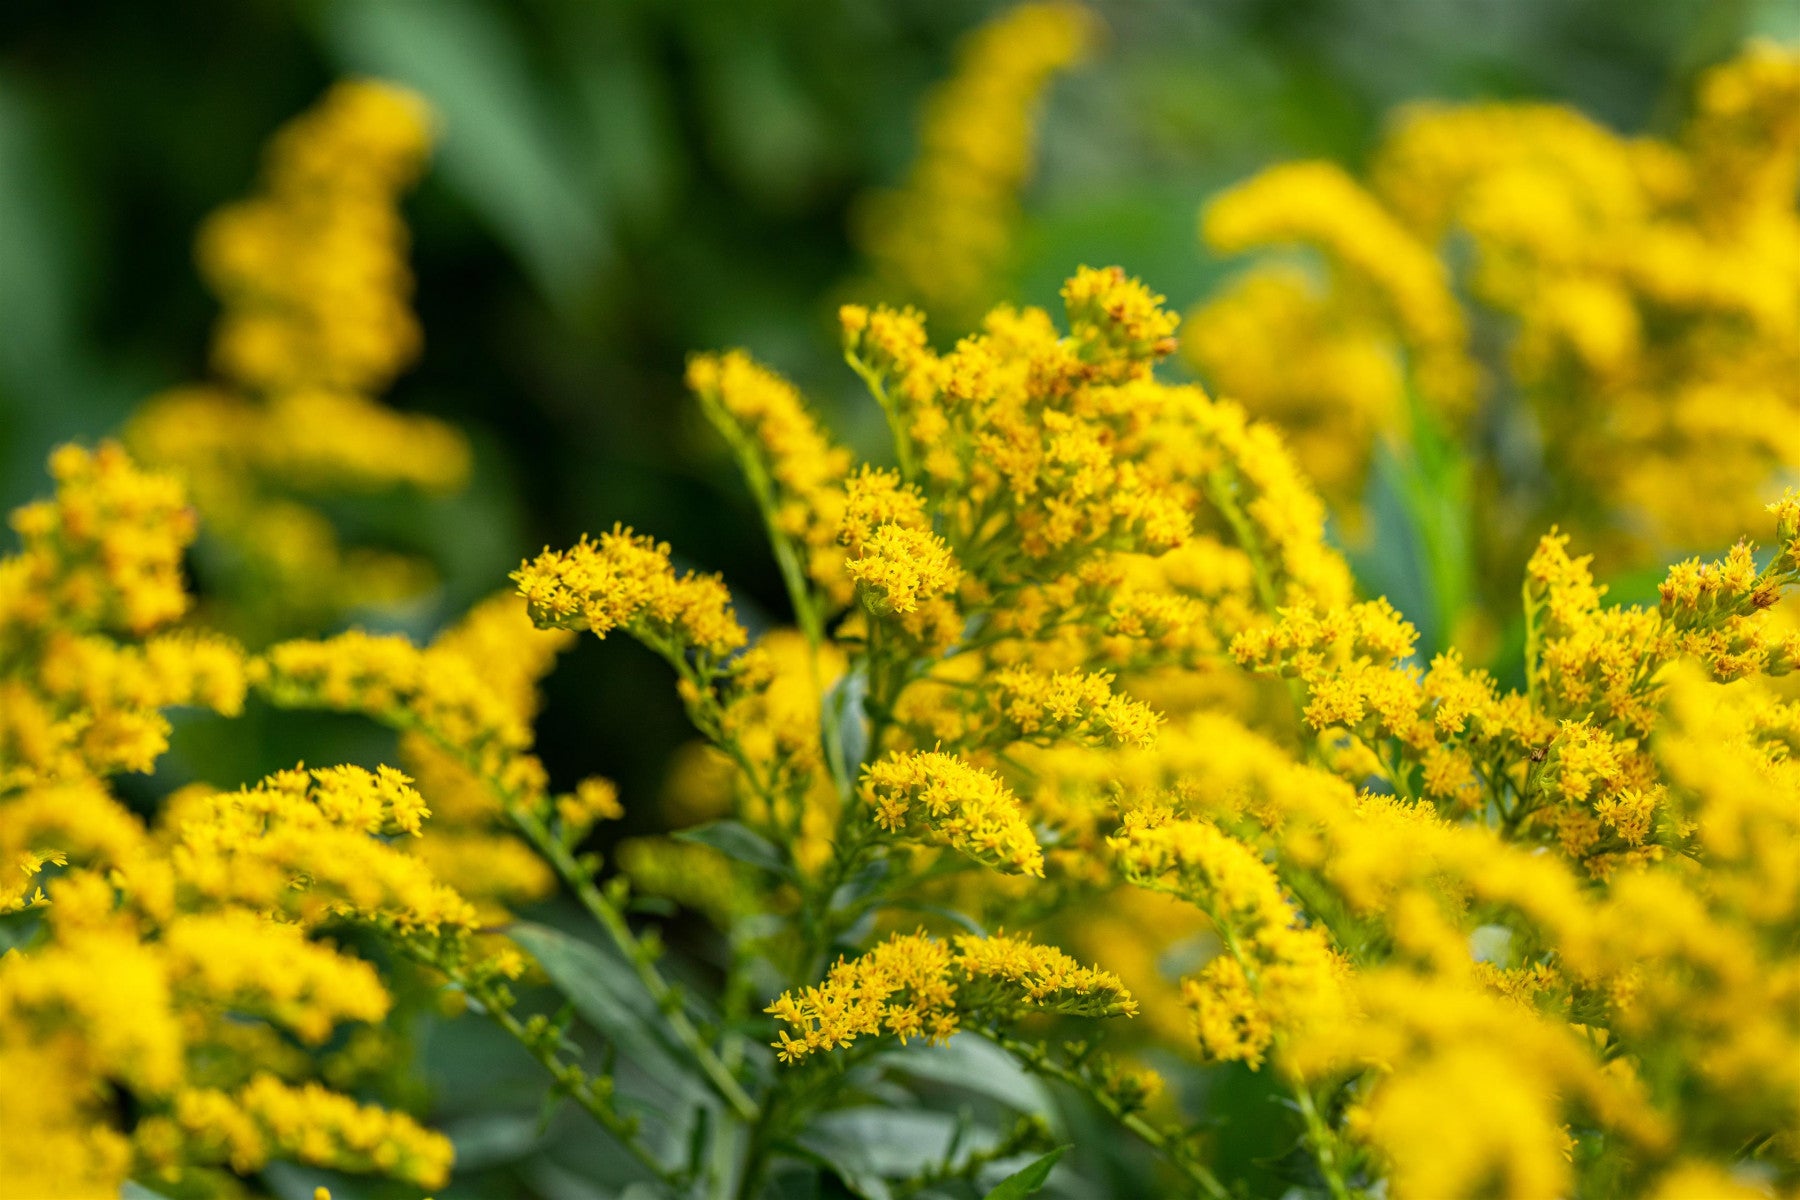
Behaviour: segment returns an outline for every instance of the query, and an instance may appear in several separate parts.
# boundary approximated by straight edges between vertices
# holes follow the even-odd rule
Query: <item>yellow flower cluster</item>
[[[58,493],[14,514],[24,548],[0,564],[0,869],[0,907],[17,947],[0,958],[0,1073],[33,1086],[8,1088],[1,1104],[0,1177],[22,1193],[112,1197],[128,1177],[202,1194],[228,1186],[216,1168],[247,1173],[276,1156],[345,1170],[382,1171],[428,1188],[447,1180],[450,1143],[402,1114],[361,1106],[306,1079],[324,1069],[325,1047],[340,1030],[379,1026],[394,1002],[376,966],[328,941],[327,933],[353,924],[456,954],[476,917],[469,904],[393,843],[417,837],[428,814],[423,800],[399,772],[346,766],[284,773],[231,793],[194,786],[168,798],[150,824],[111,794],[109,775],[151,771],[169,744],[168,707],[201,704],[229,717],[241,711],[249,671],[243,650],[221,634],[164,628],[189,610],[180,561],[197,528],[178,482],[137,468],[117,446],[60,448],[51,458]],[[471,960],[472,974],[514,968]]]
[[[1409,394],[1453,432],[1483,394],[1493,401],[1488,425],[1512,430],[1504,444],[1535,446],[1555,483],[1558,508],[1504,532],[1527,537],[1551,516],[1576,527],[1612,561],[1641,548],[1686,550],[1720,542],[1745,524],[1773,481],[1800,461],[1788,429],[1800,378],[1800,213],[1793,182],[1800,169],[1792,111],[1800,89],[1800,51],[1759,43],[1699,79],[1689,121],[1668,140],[1621,137],[1572,110],[1541,104],[1422,105],[1402,111],[1374,158],[1366,187],[1327,163],[1281,164],[1215,198],[1202,219],[1206,240],[1219,251],[1298,245],[1318,254],[1322,275],[1273,261],[1257,265],[1195,310],[1188,354],[1207,380],[1292,428],[1300,458],[1342,512],[1356,513],[1373,445],[1384,435],[1404,439],[1417,418]],[[1493,458],[1492,500],[1519,501],[1518,461],[1471,439],[1469,453]],[[1497,318],[1509,332],[1503,361],[1477,363],[1466,329]],[[1495,567],[1511,570],[1513,546],[1501,546]]]
[[[1019,211],[1018,194],[1034,167],[1034,125],[1042,97],[1054,77],[1080,60],[1090,39],[1091,16],[1077,4],[1053,2],[1018,4],[968,35],[959,48],[954,74],[930,93],[923,108],[918,155],[901,187],[869,196],[855,216],[853,235],[874,268],[879,287],[927,304],[960,324],[992,299],[998,279],[1007,267]]]
[[[434,878],[422,862],[371,835],[418,832],[427,809],[408,779],[388,767],[376,775],[354,766],[336,768],[280,772],[255,786],[233,793],[190,794],[169,807],[174,836],[170,852],[180,882],[211,903],[235,903],[289,914],[310,925],[334,916],[365,918],[406,931],[473,927],[477,916],[468,902]],[[294,892],[290,882],[298,875],[309,879],[307,890]]]
[[[955,755],[933,751],[895,755],[873,764],[864,771],[859,793],[877,825],[890,832],[923,833],[985,864],[1030,875],[1043,875],[1042,854],[1020,803],[995,774],[974,767]]]
[[[518,815],[555,819],[569,845],[580,841],[595,823],[623,816],[614,786],[602,778],[585,779],[570,793],[550,796],[547,772],[532,751],[532,724],[539,702],[537,684],[572,638],[566,630],[537,630],[517,596],[499,595],[485,601],[423,649],[404,637],[351,631],[325,640],[297,640],[276,644],[250,665],[256,689],[277,706],[357,712],[402,731],[399,754],[430,801],[436,818],[409,849],[440,879],[497,917],[502,907],[544,898],[556,885],[551,869],[513,834]]]
[[[1186,543],[1205,491],[1228,491],[1293,547],[1291,574],[1319,577],[1343,566],[1316,542],[1324,514],[1279,450],[1195,390],[1162,386],[1150,368],[1172,351],[1175,319],[1152,293],[1116,269],[1082,270],[1065,288],[1068,335],[1040,310],[1001,310],[947,356],[929,350],[917,314],[845,308],[846,348],[898,431],[901,469],[851,468],[786,383],[739,354],[693,359],[689,379],[740,458],[769,519],[806,644],[770,638],[736,659],[744,640],[717,580],[673,573],[666,548],[622,530],[524,565],[514,578],[540,626],[629,632],[671,658],[697,724],[719,753],[680,775],[685,792],[736,796],[736,814],[810,864],[858,771],[912,773],[883,792],[889,832],[915,820],[982,861],[1037,871],[1037,842],[985,764],[927,750],[943,736],[965,754],[1070,740],[1117,746],[1148,743],[1159,721],[1155,710],[1115,688],[1108,664],[1190,662],[1198,641],[1218,647],[1212,604],[1243,602],[1250,559],[1215,566],[1222,546],[1196,540],[1167,575],[1140,566]],[[861,649],[867,666],[843,682],[868,692],[857,712],[822,702],[842,652]],[[838,761],[840,735],[819,732],[820,721],[859,724],[873,716],[877,729],[860,762]],[[736,786],[704,782],[704,763],[735,764]],[[840,616],[847,583],[863,598],[858,611]],[[1203,455],[1215,478],[1195,481],[1190,464]],[[807,670],[811,686],[780,681]],[[925,788],[928,763],[941,786]]]
[[[848,1047],[861,1038],[894,1037],[904,1044],[916,1036],[932,1044],[944,1042],[964,1027],[981,1027],[1030,1009],[1097,1017],[1135,1014],[1135,1004],[1114,975],[1082,965],[1053,948],[1033,944],[1028,938],[959,936],[947,942],[919,933],[893,936],[852,961],[840,959],[820,985],[781,995],[767,1010],[789,1028],[779,1031],[778,1051],[783,1061],[795,1063],[818,1051]]]
[[[56,450],[50,466],[59,486],[55,499],[28,504],[12,514],[22,551],[0,560],[0,774],[0,787],[17,787],[128,770],[147,773],[167,746],[170,726],[161,709],[194,704],[235,716],[246,691],[243,655],[236,645],[213,634],[157,631],[184,614],[190,604],[181,579],[181,558],[196,529],[178,484],[169,478],[140,471],[115,444],[92,451],[69,445]]]
[[[1283,894],[1274,872],[1252,849],[1205,821],[1172,818],[1166,813],[1146,810],[1127,814],[1120,834],[1111,840],[1124,878],[1136,885],[1173,893],[1198,906],[1210,919],[1227,949],[1184,982],[1184,999],[1193,1012],[1195,1036],[1208,1056],[1259,1065],[1278,1030],[1291,1035],[1341,1010],[1339,964],[1323,931],[1301,925],[1294,903]]]
[[[1671,568],[1656,608],[1608,607],[1588,561],[1553,531],[1524,568],[1524,688],[1512,691],[1453,649],[1419,663],[1417,630],[1384,600],[1358,600],[1346,562],[1326,541],[1326,509],[1276,432],[1235,405],[1154,378],[1175,326],[1154,296],[1116,271],[1081,271],[1065,288],[1066,333],[1043,311],[999,309],[948,354],[932,350],[916,312],[852,307],[842,311],[848,358],[888,417],[898,469],[844,464],[789,388],[740,360],[764,401],[723,400],[723,360],[698,369],[755,454],[743,455],[778,548],[787,541],[798,633],[707,638],[689,614],[730,611],[718,581],[676,576],[666,549],[622,532],[524,567],[516,579],[540,625],[627,631],[666,654],[706,741],[707,851],[730,896],[671,881],[666,845],[633,843],[625,870],[740,937],[772,920],[793,933],[768,955],[797,986],[774,1004],[782,1060],[977,1027],[1035,1068],[1088,1089],[1115,1116],[1142,1103],[1014,1030],[1034,1000],[1067,1018],[1123,1006],[1117,977],[1067,987],[1073,961],[1046,946],[1029,960],[1007,941],[898,935],[853,958],[858,930],[890,909],[965,912],[984,924],[1034,925],[1131,973],[1156,1032],[1181,1028],[1198,1058],[1267,1067],[1319,1175],[1337,1195],[1381,1185],[1405,1197],[1554,1194],[1604,1179],[1648,1196],[1731,1163],[1747,1143],[1783,1164],[1792,1103],[1792,973],[1776,934],[1795,906],[1788,754],[1800,741],[1796,709],[1752,688],[1793,668],[1776,601],[1800,576],[1800,500],[1773,505],[1778,545]],[[1301,207],[1293,220],[1352,260],[1415,356],[1438,355],[1443,394],[1471,386],[1445,277],[1428,254],[1394,266],[1339,217]],[[1198,1189],[1217,1194],[1182,1132],[1128,1122]],[[1479,1118],[1451,1139],[1433,1138],[1445,1101]],[[777,1078],[772,1102],[804,1109],[822,1101]],[[814,468],[803,487],[776,447],[796,444]],[[845,611],[846,580],[864,602]]]
[[[195,536],[196,524],[179,484],[166,476],[138,471],[118,446],[109,444],[92,451],[72,445],[59,448],[51,457],[50,470],[59,490],[55,499],[28,504],[13,512],[10,523],[21,540],[21,554],[8,558],[0,576],[0,619],[4,620],[9,648],[33,629],[54,623],[138,635],[183,616],[190,602],[180,576],[182,555]]]
[[[189,1089],[178,1095],[171,1116],[151,1119],[141,1134],[152,1154],[179,1149],[189,1161],[226,1163],[238,1173],[254,1173],[274,1157],[356,1171],[379,1172],[427,1189],[442,1186],[448,1179],[452,1156],[449,1140],[422,1128],[404,1116],[357,1102],[315,1084],[292,1086],[264,1073],[234,1092],[211,1089]]]
[[[1080,271],[1065,287],[1064,298],[1074,337],[1061,337],[1044,311],[998,309],[984,322],[984,330],[941,357],[925,347],[922,323],[913,313],[847,307],[841,314],[849,354],[884,401],[899,444],[903,474],[933,501],[954,495],[940,510],[947,527],[940,531],[963,565],[990,586],[1020,582],[1025,568],[1070,567],[1103,550],[1167,551],[1186,539],[1190,522],[1180,493],[1166,477],[1149,419],[1155,409],[1193,401],[1153,383],[1149,368],[1170,351],[1174,317],[1157,309],[1160,299],[1116,269]]]
[[[1704,1089],[1729,1123],[1779,1125],[1784,1071],[1800,1026],[1762,1015],[1783,1010],[1787,975],[1763,957],[1762,922],[1785,920],[1795,900],[1786,734],[1792,710],[1755,693],[1717,691],[1695,674],[1674,676],[1675,715],[1646,766],[1676,798],[1673,826],[1721,831],[1709,850],[1682,840],[1684,870],[1618,868],[1603,892],[1586,887],[1556,860],[1509,846],[1485,826],[1451,824],[1394,798],[1355,798],[1271,745],[1209,721],[1204,751],[1173,756],[1169,736],[1121,781],[1128,790],[1168,788],[1272,850],[1283,872],[1366,961],[1374,921],[1397,952],[1390,964],[1343,977],[1346,1002],[1334,1018],[1257,1022],[1249,1002],[1255,963],[1216,958],[1189,986],[1203,1048],[1227,1052],[1269,1034],[1285,1041],[1284,1060],[1307,1077],[1334,1077],[1361,1062],[1379,1068],[1381,1081],[1352,1112],[1344,1131],[1381,1150],[1393,1186],[1414,1197],[1469,1193],[1484,1186],[1521,1197],[1568,1187],[1567,1125],[1587,1123],[1609,1154],[1663,1161],[1679,1135],[1687,1155],[1733,1154],[1738,1135],[1678,1124],[1690,1088]],[[1262,858],[1207,827],[1183,832],[1194,857],[1234,864],[1236,889],[1285,921]],[[1157,868],[1166,887],[1178,858],[1148,835],[1164,817],[1128,815],[1122,848],[1128,873]],[[1484,920],[1508,931],[1507,967],[1472,959],[1470,939]],[[1447,1146],[1428,1115],[1446,1103],[1488,1116]],[[1587,1033],[1597,1023],[1609,1029],[1604,1062]],[[1702,1028],[1682,1027],[1684,1012],[1714,1014]],[[1746,1064],[1739,1074],[1718,1073],[1723,1062]],[[1323,884],[1344,912],[1318,894]]]
[[[862,542],[859,554],[847,560],[844,567],[875,614],[906,618],[916,614],[933,600],[951,595],[958,588],[962,573],[949,546],[936,534],[892,521],[878,526]],[[947,631],[952,639],[957,631],[953,628]]]
[[[315,108],[284,126],[268,147],[261,195],[214,213],[199,238],[198,257],[208,281],[228,307],[216,333],[214,357],[223,375],[256,392],[277,393],[309,386],[359,393],[379,392],[417,353],[421,335],[406,302],[411,280],[403,257],[406,235],[395,207],[397,196],[417,178],[431,146],[430,115],[418,96],[389,84],[360,80],[338,84]]]
[[[586,629],[603,638],[616,627],[672,653],[690,648],[719,660],[745,645],[746,633],[733,614],[728,593],[717,576],[677,575],[671,565],[669,546],[620,526],[596,540],[583,540],[567,552],[545,551],[537,560],[524,564],[513,576],[536,624],[543,628]]]
[[[404,488],[440,493],[461,487],[471,467],[463,434],[437,419],[393,412],[374,399],[420,352],[420,331],[408,305],[411,286],[398,198],[417,177],[430,147],[430,117],[418,96],[391,85],[363,80],[341,83],[277,134],[268,149],[259,193],[215,212],[201,232],[197,251],[203,275],[223,304],[212,351],[219,382],[176,388],[151,399],[132,417],[125,438],[142,461],[176,472],[187,485],[212,537],[231,547],[212,589],[224,595],[234,628],[263,638],[360,604],[390,600],[416,591],[429,573],[420,561],[373,547],[345,547],[328,517],[306,499]]]
[[[983,702],[992,706],[997,727],[989,737],[1003,744],[1024,741],[1044,743],[1082,739],[1106,746],[1135,746],[1153,743],[1160,716],[1145,704],[1114,692],[1112,675],[1073,671],[1044,674],[1027,667],[1011,667],[996,672],[985,684]]]

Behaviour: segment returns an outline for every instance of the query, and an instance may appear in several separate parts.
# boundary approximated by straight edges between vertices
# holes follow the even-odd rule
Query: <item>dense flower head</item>
[[[172,986],[179,992],[190,990],[223,1008],[262,1015],[313,1045],[324,1042],[340,1022],[380,1022],[390,1008],[391,1000],[375,968],[366,961],[341,955],[324,943],[309,941],[299,925],[268,919],[244,908],[179,916],[164,929],[163,944],[169,959]]]
[[[872,610],[879,614],[903,617],[916,613],[924,603],[953,594],[960,583],[962,571],[948,545],[935,533],[890,521],[874,528],[845,567]]]
[[[729,594],[717,576],[677,575],[671,564],[669,546],[620,526],[592,541],[584,539],[566,552],[546,551],[536,560],[523,564],[513,577],[540,627],[586,629],[603,638],[616,627],[722,658],[743,646],[747,636],[731,610]]]
[[[0,563],[0,637],[17,638],[32,628],[55,624],[138,636],[181,617],[190,605],[182,577],[182,555],[196,533],[196,522],[180,484],[169,475],[141,470],[117,444],[107,443],[92,451],[74,444],[62,446],[51,457],[50,468],[57,485],[57,496],[15,509],[10,523],[21,540],[21,553]]]
[[[1113,678],[1105,673],[1071,672],[1042,673],[1023,666],[996,671],[987,682],[988,699],[998,723],[993,735],[1002,742],[1084,740],[1107,746],[1138,746],[1153,743],[1160,718],[1151,707],[1113,691]]]
[[[195,795],[170,809],[171,857],[178,885],[214,902],[239,903],[288,914],[308,924],[334,916],[358,918],[404,930],[474,927],[477,916],[468,902],[433,877],[424,863],[369,834],[398,832],[416,834],[427,811],[405,777],[387,767],[379,774],[345,765],[339,768],[283,771],[256,785],[236,792]],[[297,872],[312,880],[307,891],[294,891],[289,883]]]
[[[1042,853],[1018,800],[995,774],[973,766],[955,755],[936,751],[891,756],[866,768],[858,791],[877,825],[887,831],[921,834],[992,866],[1031,875],[1043,874]]]
[[[865,466],[846,481],[844,509],[837,539],[853,559],[861,556],[872,537],[884,526],[893,525],[911,529],[927,529],[926,498],[916,486],[904,482],[898,472]]]
[[[1062,336],[1044,310],[1000,308],[989,314],[981,330],[941,356],[929,348],[917,316],[888,309],[844,309],[847,354],[881,399],[900,445],[903,482],[917,487],[936,511],[933,532],[944,539],[964,569],[984,586],[1011,588],[1118,551],[1161,554],[1183,543],[1192,532],[1191,487],[1175,479],[1177,468],[1159,453],[1159,418],[1176,419],[1193,398],[1153,381],[1150,368],[1171,349],[1175,320],[1143,286],[1117,270],[1083,270],[1070,283],[1065,299],[1072,335]]]
[[[421,1187],[436,1188],[447,1182],[454,1151],[448,1138],[399,1113],[360,1103],[316,1084],[294,1086],[262,1073],[237,1090],[191,1089],[176,1095],[171,1115],[152,1119],[139,1135],[150,1158],[176,1147],[189,1161],[226,1163],[239,1172],[252,1173],[276,1156],[349,1171],[378,1171]]]
[[[1100,270],[1084,267],[1066,282],[1061,293],[1070,325],[1071,334],[1089,358],[1100,361],[1117,360],[1129,361],[1163,357],[1173,352],[1179,317],[1162,306],[1167,302],[1116,266]]]
[[[1031,1009],[1099,1016],[1134,1015],[1135,1005],[1115,975],[1081,965],[1054,948],[1001,934],[986,938],[960,935],[946,942],[918,933],[895,935],[854,960],[839,960],[821,984],[781,995],[767,1010],[785,1025],[775,1046],[784,1062],[798,1062],[815,1053],[848,1047],[861,1038],[893,1036],[903,1044],[916,1037],[933,1044],[945,1041],[965,1026],[1013,1020]]]
[[[0,784],[10,785],[129,772],[149,772],[168,745],[172,725],[163,710],[176,707],[205,707],[232,717],[241,711],[247,680],[243,651],[229,639],[206,633],[157,634],[140,644],[118,643],[104,636],[57,630],[38,644],[29,677],[0,681],[7,707],[0,715]]]

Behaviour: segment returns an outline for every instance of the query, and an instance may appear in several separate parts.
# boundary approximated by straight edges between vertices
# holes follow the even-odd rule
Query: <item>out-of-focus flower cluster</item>
[[[896,189],[869,195],[855,216],[854,235],[873,269],[876,286],[886,294],[923,303],[957,327],[978,317],[1010,263],[1014,234],[1020,218],[1019,193],[1035,164],[1035,117],[1053,77],[1080,61],[1095,33],[1096,19],[1079,5],[1051,0],[1018,5],[975,30],[961,43],[953,75],[934,90],[922,109],[918,154],[907,177]]]
[[[412,280],[405,256],[408,237],[398,204],[423,167],[431,144],[431,116],[418,96],[387,84],[359,79],[336,85],[318,105],[278,132],[268,147],[259,192],[212,215],[197,240],[201,272],[223,306],[212,344],[216,380],[173,389],[141,406],[124,434],[135,456],[181,477],[206,523],[208,583],[226,602],[215,618],[257,641],[315,625],[347,610],[408,596],[431,581],[423,560],[372,544],[346,545],[318,500],[406,489],[432,494],[457,490],[467,478],[471,453],[461,432],[437,419],[390,410],[376,398],[418,356],[422,336],[410,306]]]
[[[1800,54],[1760,43],[1700,79],[1686,123],[1668,139],[1621,136],[1571,109],[1544,104],[1422,104],[1400,111],[1361,182],[1330,162],[1280,164],[1218,196],[1203,214],[1203,236],[1216,251],[1307,251],[1307,258],[1268,254],[1193,311],[1186,356],[1211,384],[1286,428],[1303,466],[1352,521],[1359,514],[1372,451],[1385,439],[1405,443],[1417,421],[1434,422],[1472,452],[1493,517],[1483,536],[1517,553],[1497,559],[1498,569],[1514,570],[1535,530],[1552,518],[1584,536],[1612,564],[1643,552],[1691,552],[1733,538],[1800,460],[1793,434],[1800,401]]]

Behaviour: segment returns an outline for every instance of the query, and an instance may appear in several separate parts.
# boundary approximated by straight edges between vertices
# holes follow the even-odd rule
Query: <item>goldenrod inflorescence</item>
[[[790,628],[624,525],[539,554],[433,639],[342,626],[351,555],[280,492],[454,485],[467,462],[459,435],[372,399],[417,352],[394,198],[420,167],[430,122],[411,96],[377,83],[346,84],[277,138],[261,194],[208,227],[201,257],[226,306],[214,361],[227,391],[153,401],[119,444],[53,452],[54,495],[14,513],[19,546],[0,571],[0,1073],[0,1178],[31,1194],[116,1196],[127,1180],[177,1196],[239,1196],[276,1160],[436,1188],[449,1183],[453,1146],[404,1104],[410,1030],[453,1007],[494,1023],[602,1130],[637,1187],[758,1197],[801,1171],[837,1171],[865,1194],[920,1194],[1051,1142],[1035,1075],[1126,1135],[1110,1168],[1156,1194],[1244,1194],[1207,1126],[1238,1093],[1295,1196],[1777,1196],[1800,1180],[1800,715],[1791,593],[1800,581],[1800,496],[1760,494],[1792,459],[1759,403],[1791,400],[1800,57],[1762,46],[1702,78],[1693,118],[1675,141],[1625,140],[1559,108],[1491,105],[1404,113],[1362,184],[1335,165],[1281,165],[1214,201],[1204,227],[1218,247],[1311,246],[1325,271],[1257,267],[1181,324],[1161,296],[1117,267],[1076,271],[1058,312],[1001,303],[960,340],[935,342],[917,309],[846,304],[838,315],[844,353],[890,440],[861,462],[790,383],[740,350],[691,358],[687,383],[743,472],[788,595]],[[1341,548],[1378,450],[1428,482],[1469,481],[1459,447],[1502,395],[1540,422],[1555,498],[1495,521],[1492,562],[1429,552],[1434,627],[1365,591]],[[668,665],[696,738],[671,764],[660,809],[601,778],[560,781],[533,746],[542,680],[584,633],[636,639]],[[995,101],[968,171],[989,210],[1023,175],[1027,101],[1085,36],[1077,10],[1032,4],[987,27],[951,96]],[[376,760],[172,779],[173,708],[237,719],[305,710],[362,717],[391,734]],[[953,310],[986,287],[992,238],[923,166],[877,260],[899,276],[921,245],[979,249],[936,295]],[[934,1121],[948,1093],[985,1147],[898,1167],[846,1157],[837,1128],[905,1108]],[[206,535],[261,548],[265,582],[330,567],[305,605],[222,581],[198,604],[185,576],[188,547]],[[1613,564],[1712,541],[1724,550],[1666,555],[1641,604],[1609,602]],[[1503,365],[1476,353],[1471,302],[1517,326]],[[1178,336],[1205,375],[1245,404],[1170,378]],[[705,920],[670,926],[691,958],[669,968],[656,921],[683,909]],[[566,1009],[514,992],[534,962]],[[559,892],[555,928],[517,912]],[[1506,566],[1503,590],[1460,578]]]

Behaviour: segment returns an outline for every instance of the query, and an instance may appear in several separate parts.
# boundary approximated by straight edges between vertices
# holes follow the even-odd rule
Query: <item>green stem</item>
[[[808,641],[811,652],[812,683],[821,703],[824,759],[841,794],[846,785],[847,772],[843,757],[836,712],[826,702],[818,656],[825,639],[823,613],[794,542],[778,528],[776,487],[758,447],[720,403],[709,400],[702,405],[708,417],[731,448],[762,517],[767,538],[784,583],[796,621]]]
[[[1335,1138],[1318,1111],[1310,1090],[1301,1080],[1290,1076],[1288,1080],[1289,1089],[1296,1101],[1306,1125],[1308,1142],[1328,1188],[1334,1200],[1351,1200],[1351,1194],[1338,1165]]]
[[[784,1105],[786,1091],[783,1080],[778,1082],[776,1091],[769,1097],[762,1114],[751,1126],[741,1172],[735,1194],[737,1200],[753,1200],[761,1184],[770,1155],[770,1140],[777,1116]]]
[[[910,434],[905,428],[897,407],[887,392],[882,376],[872,369],[853,353],[846,353],[845,361],[864,382],[882,409],[888,423],[902,477],[906,482],[916,482],[918,475]]]
[[[1081,1073],[1058,1062],[1041,1046],[995,1032],[983,1035],[1018,1058],[1029,1070],[1072,1087],[1092,1101],[1147,1145],[1213,1200],[1228,1200],[1229,1193],[1215,1175],[1187,1152],[1178,1133],[1160,1129],[1136,1113],[1125,1111],[1118,1100]]]
[[[489,1014],[508,1033],[521,1043],[555,1080],[558,1086],[610,1133],[641,1164],[666,1185],[677,1187],[682,1181],[680,1172],[661,1163],[637,1138],[638,1121],[620,1113],[612,1106],[610,1088],[603,1090],[595,1086],[593,1079],[578,1067],[564,1061],[552,1050],[531,1035],[508,1009],[489,1007]]]
[[[1534,601],[1531,591],[1531,582],[1528,577],[1522,586],[1522,595],[1525,626],[1525,646],[1524,651],[1526,675],[1527,697],[1532,709],[1537,710],[1540,704],[1538,679],[1540,654],[1539,632],[1537,620],[1539,605]]]
[[[751,1121],[759,1115],[757,1105],[689,1019],[676,992],[656,970],[620,910],[605,898],[568,850],[536,815],[511,804],[506,809],[509,818],[547,861],[628,960],[641,983],[652,997],[676,1039],[692,1054],[698,1066],[740,1120]]]
[[[417,961],[441,971],[458,984],[502,1030],[509,1034],[549,1073],[559,1089],[579,1105],[657,1179],[673,1189],[684,1182],[681,1172],[664,1164],[638,1140],[639,1121],[620,1112],[614,1104],[610,1076],[601,1076],[604,1086],[575,1064],[566,1062],[547,1038],[527,1028],[511,1011],[512,998],[490,982],[471,981],[422,944],[410,943],[402,947]]]
[[[1280,606],[1272,572],[1266,560],[1260,538],[1237,502],[1228,475],[1221,470],[1208,473],[1205,482],[1205,490],[1208,498],[1226,519],[1239,545],[1251,562],[1259,600],[1267,613],[1274,618]]]

